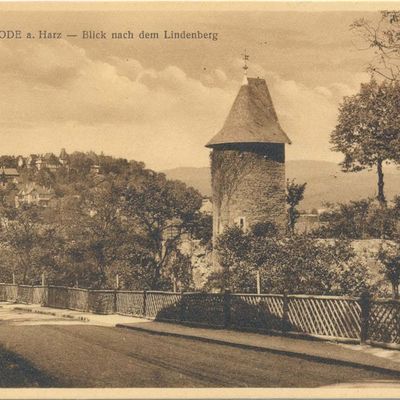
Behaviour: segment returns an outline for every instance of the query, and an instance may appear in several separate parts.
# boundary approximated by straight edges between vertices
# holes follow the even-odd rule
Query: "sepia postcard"
[[[165,399],[361,398],[396,398],[400,390],[400,2],[112,2],[47,2],[0,2],[0,398],[49,399]]]

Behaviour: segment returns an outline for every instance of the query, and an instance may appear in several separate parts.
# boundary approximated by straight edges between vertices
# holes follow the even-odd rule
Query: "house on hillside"
[[[31,204],[43,207],[48,207],[51,201],[51,200],[55,198],[55,193],[53,189],[38,185],[35,183],[29,183],[22,188],[17,194],[15,198],[15,205],[18,209],[18,207],[23,204]]]
[[[202,204],[200,209],[200,213],[201,212],[208,215],[212,215],[213,207],[211,199],[207,197],[204,197],[202,200]]]
[[[25,161],[25,165],[28,169],[35,168],[36,166],[36,162],[38,158],[37,155],[33,154],[32,154],[31,155],[27,157]]]
[[[16,168],[7,168],[1,167],[0,170],[0,184],[3,188],[4,187],[9,183],[11,182],[16,184],[18,183],[19,173]]]
[[[101,169],[100,165],[95,164],[90,166],[90,173],[96,175],[100,174],[101,170]]]
[[[40,156],[36,161],[36,166],[37,170],[42,170],[40,169],[46,168],[53,172],[54,172],[63,164],[61,164],[59,159],[52,153],[47,153],[45,154]]]

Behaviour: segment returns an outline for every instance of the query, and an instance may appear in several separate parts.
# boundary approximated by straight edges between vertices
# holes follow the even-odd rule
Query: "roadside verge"
[[[396,350],[377,349],[370,346],[354,346],[316,340],[311,340],[282,336],[270,335],[263,333],[254,333],[222,329],[216,329],[187,326],[168,322],[162,322],[139,318],[114,314],[110,315],[102,315],[62,309],[57,309],[35,305],[7,304],[1,306],[11,310],[49,315],[59,318],[72,319],[85,323],[108,327],[114,327],[143,332],[154,335],[169,336],[251,350],[278,354],[328,364],[349,366],[388,373],[400,379],[400,352]]]
[[[388,373],[400,378],[400,362],[394,361],[386,358],[373,355],[363,351],[349,349],[348,347],[336,343],[321,341],[314,341],[296,338],[263,334],[243,332],[223,329],[216,329],[191,327],[164,322],[152,321],[147,321],[140,323],[136,322],[131,324],[119,323],[115,327],[144,332],[151,334],[176,337],[234,347],[283,355],[329,364],[343,365]]]

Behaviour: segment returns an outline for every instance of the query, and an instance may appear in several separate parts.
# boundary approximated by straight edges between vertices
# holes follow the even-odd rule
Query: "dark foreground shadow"
[[[62,387],[63,385],[56,379],[39,370],[28,361],[21,357],[17,354],[0,347],[0,387],[5,388],[39,388]]]
[[[224,307],[222,295],[212,295],[204,293],[197,293],[190,296],[185,296],[174,303],[166,306],[160,309],[155,316],[155,321],[172,322],[176,322],[190,325],[214,328],[227,328],[243,330],[249,330],[265,332],[288,331],[298,331],[297,327],[282,318],[282,310],[270,303],[267,298],[255,303],[242,300],[239,296],[231,298],[228,313]]]

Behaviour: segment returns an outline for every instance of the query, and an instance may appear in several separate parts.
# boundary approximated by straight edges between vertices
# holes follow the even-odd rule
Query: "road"
[[[209,343],[200,342],[189,339],[152,335],[147,333],[94,325],[82,322],[63,320],[54,317],[23,312],[7,311],[0,309],[0,368],[15,370],[20,375],[26,374],[30,379],[15,378],[13,385],[6,380],[0,380],[1,386],[78,387],[314,387],[354,381],[395,380],[393,376],[351,367],[332,365],[291,357]]]

